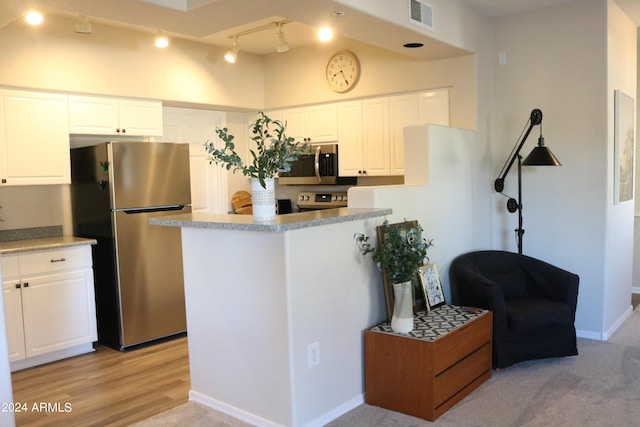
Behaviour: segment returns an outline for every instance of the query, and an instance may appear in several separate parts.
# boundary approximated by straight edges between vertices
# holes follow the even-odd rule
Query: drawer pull
[[[67,260],[65,258],[62,258],[58,259],[51,259],[50,262],[52,263],[63,262]]]

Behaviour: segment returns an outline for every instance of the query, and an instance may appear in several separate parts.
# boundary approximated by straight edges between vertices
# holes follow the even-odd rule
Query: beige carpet
[[[610,426],[623,427],[640,425],[640,310],[636,310],[608,342],[578,339],[579,356],[520,363],[504,370],[494,371],[491,379],[433,423],[398,413],[367,405],[362,405],[330,423],[327,427],[416,426],[496,427],[529,426]],[[247,424],[191,402],[136,424],[136,427],[168,426],[245,427]]]

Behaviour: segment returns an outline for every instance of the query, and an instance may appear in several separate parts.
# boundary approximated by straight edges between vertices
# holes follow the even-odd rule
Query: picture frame
[[[614,138],[614,204],[617,204],[634,199],[634,185],[635,181],[634,174],[635,127],[635,99],[620,90],[614,90],[614,116],[615,121]]]
[[[386,307],[387,317],[387,321],[391,323],[395,298],[393,288],[393,284],[387,278],[386,270],[382,268],[383,285]],[[384,226],[377,226],[376,229],[377,240],[379,245],[383,245],[385,241]],[[407,224],[412,227],[418,227],[418,220],[413,220],[411,221],[405,221],[400,223],[390,224],[389,227],[395,227]],[[415,302],[416,298],[415,285],[414,287],[414,312],[415,310]]]
[[[446,304],[444,293],[438,272],[436,264],[430,263],[419,268],[419,276],[421,283],[427,310],[428,312],[442,305]]]

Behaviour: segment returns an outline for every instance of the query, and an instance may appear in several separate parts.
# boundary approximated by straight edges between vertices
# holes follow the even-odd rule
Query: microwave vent
[[[434,30],[433,15],[433,7],[429,4],[421,0],[409,0],[409,20],[411,23],[420,25],[430,30]]]

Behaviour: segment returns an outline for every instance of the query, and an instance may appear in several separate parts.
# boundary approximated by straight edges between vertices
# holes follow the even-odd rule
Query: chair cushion
[[[487,276],[497,284],[501,289],[505,299],[521,298],[528,297],[528,294],[525,281],[524,274],[521,270],[513,270],[513,271],[497,274],[487,274]]]
[[[517,298],[505,301],[508,329],[515,331],[528,331],[561,325],[571,324],[571,318],[569,305],[554,301],[538,298]]]

